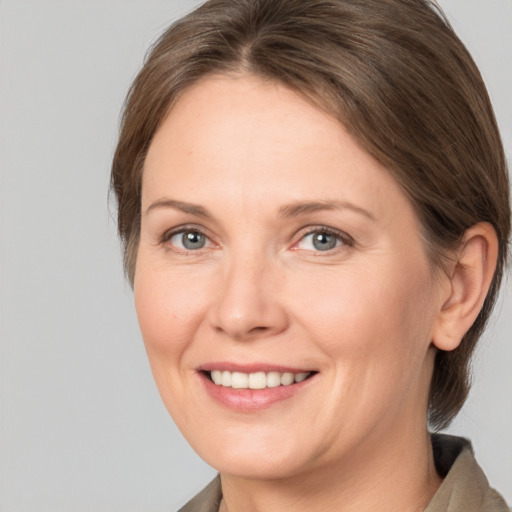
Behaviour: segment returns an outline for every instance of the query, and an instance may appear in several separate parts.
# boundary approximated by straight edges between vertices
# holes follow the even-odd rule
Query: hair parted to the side
[[[112,167],[112,186],[118,203],[118,228],[124,247],[125,272],[133,284],[140,227],[142,173],[147,150],[159,126],[181,94],[198,80],[212,73],[250,73],[285,84],[340,120],[360,145],[388,169],[411,201],[421,222],[427,252],[435,268],[441,268],[446,254],[456,248],[465,231],[478,222],[487,221],[495,228],[499,242],[499,254],[496,272],[482,311],[458,348],[450,352],[438,351],[431,386],[429,420],[434,428],[445,428],[461,408],[469,391],[469,360],[494,305],[506,263],[510,228],[509,183],[504,153],[492,108],[483,81],[473,60],[434,3],[428,0],[210,0],[171,26],[154,45],[128,94],[123,115],[120,136]]]

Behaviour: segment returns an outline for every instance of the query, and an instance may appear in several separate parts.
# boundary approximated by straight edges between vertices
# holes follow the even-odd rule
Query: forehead
[[[307,199],[333,199],[358,201],[361,207],[372,208],[377,216],[383,214],[378,210],[392,200],[395,207],[407,201],[389,172],[357,144],[339,121],[292,90],[280,84],[249,75],[240,77],[212,76],[205,78],[187,90],[175,104],[153,139],[146,159],[143,180],[143,209],[160,195],[169,193],[181,200],[213,201],[216,195],[232,205],[242,203],[258,209],[263,202],[293,201]]]
[[[344,131],[344,127],[334,117],[306,100],[304,96],[276,81],[261,78],[254,75],[220,75],[216,74],[207,76],[184,91],[173,106],[154,138],[149,157],[154,147],[163,137],[167,138],[166,144],[173,144],[170,135],[179,135],[182,143],[182,136],[186,136],[191,145],[180,149],[195,153],[202,149],[209,150],[209,142],[222,145],[226,150],[229,142],[243,150],[248,145],[281,145],[284,150],[291,140],[307,147],[313,145],[323,145],[327,140],[322,136],[329,131],[331,137],[337,132]],[[289,129],[283,131],[283,126],[289,123]],[[198,146],[192,146],[197,141],[202,143]]]

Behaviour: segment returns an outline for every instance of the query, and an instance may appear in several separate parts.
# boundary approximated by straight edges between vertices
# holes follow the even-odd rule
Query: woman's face
[[[329,466],[364,461],[365,455],[402,441],[412,431],[425,430],[428,390],[433,363],[432,334],[441,303],[441,287],[427,260],[416,215],[390,173],[357,145],[342,125],[287,88],[252,76],[230,77],[217,76],[205,78],[181,97],[155,136],[148,153],[143,176],[142,223],[135,278],[135,296],[137,312],[152,370],[164,403],[188,441],[206,461],[222,472],[248,477],[279,478]]]

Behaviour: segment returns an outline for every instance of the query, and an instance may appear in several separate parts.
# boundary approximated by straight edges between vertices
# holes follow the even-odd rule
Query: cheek
[[[141,257],[138,263],[134,286],[135,304],[140,328],[154,379],[163,402],[171,415],[177,423],[187,415],[187,403],[191,402],[191,398],[188,394],[187,382],[190,377],[190,364],[187,364],[187,355],[199,325],[204,317],[202,313],[204,309],[204,290],[198,289],[196,280],[186,279],[180,275],[146,261]]]
[[[432,303],[429,291],[430,280],[427,274],[407,275],[398,273],[388,275],[394,279],[363,278],[354,281],[351,293],[339,305],[337,328],[338,336],[329,338],[332,342],[324,347],[338,363],[337,374],[339,389],[344,389],[356,422],[356,431],[366,424],[393,423],[396,417],[421,415],[426,407],[432,368],[428,356],[430,344],[432,323]]]
[[[135,305],[141,331],[152,367],[155,363],[154,358],[176,359],[181,356],[191,338],[191,335],[201,321],[202,317],[204,291],[198,288],[196,280],[187,279],[178,275],[153,268],[142,261],[137,268],[134,286]]]
[[[385,269],[365,264],[363,272],[352,270],[334,273],[321,279],[317,276],[308,296],[297,301],[297,316],[330,359],[342,365],[350,364],[364,373],[374,366],[377,373],[382,373],[384,368],[390,374],[403,374],[404,366],[420,362],[429,347],[432,324],[431,278],[428,269],[423,270],[417,265],[397,265],[387,265]],[[293,295],[297,298],[301,296],[297,289]],[[415,272],[407,272],[407,268],[415,268]]]

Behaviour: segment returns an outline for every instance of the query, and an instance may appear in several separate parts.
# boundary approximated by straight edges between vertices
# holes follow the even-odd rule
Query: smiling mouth
[[[234,372],[223,370],[202,371],[208,379],[218,386],[234,389],[246,389],[259,390],[269,388],[285,387],[305,381],[317,373],[313,371],[296,373],[271,371],[269,372],[257,372],[247,373],[235,371]]]

